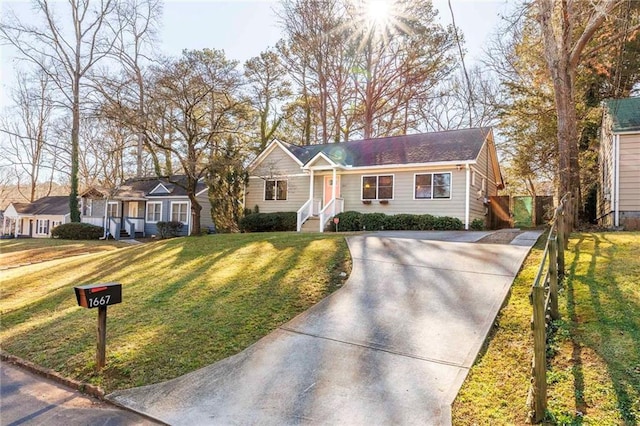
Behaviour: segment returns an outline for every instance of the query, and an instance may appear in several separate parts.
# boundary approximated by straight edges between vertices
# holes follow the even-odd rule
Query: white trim
[[[615,193],[613,202],[614,208],[614,226],[617,227],[619,226],[619,218],[620,214],[619,207],[620,181],[619,171],[620,167],[620,138],[619,134],[615,134],[614,141],[614,177]]]
[[[173,206],[176,205],[186,205],[186,222],[179,221],[185,225],[189,225],[191,221],[190,220],[190,205],[189,201],[170,201],[169,221],[173,221]]]
[[[466,180],[465,203],[465,230],[469,230],[470,212],[470,200],[471,182],[470,184],[471,167],[467,165],[465,174],[466,174],[465,180]]]
[[[249,179],[258,179],[262,180],[271,179],[286,179],[294,177],[308,177],[310,173],[301,173],[299,174],[278,175],[269,176],[271,177],[267,178],[266,178],[262,176],[249,176]]]
[[[162,201],[149,201],[146,203],[145,210],[145,221],[148,223],[156,223],[160,221],[162,221],[162,210],[163,205]],[[152,205],[160,205],[159,220],[149,220],[149,215],[150,209],[148,208]]]
[[[329,165],[325,165],[319,166],[317,167],[324,168],[328,167],[332,169],[336,167],[342,166],[336,163],[332,160],[325,154],[323,152],[319,152],[302,167],[303,170],[308,170],[312,168],[311,164],[319,159],[323,159],[329,163]]]
[[[294,155],[278,140],[274,139],[253,161],[251,161],[248,167],[248,170],[253,170],[274,150],[276,146],[279,147],[290,157],[301,167],[305,165]]]
[[[334,178],[334,175],[322,175],[322,206],[324,209],[326,197],[326,179],[328,178],[333,179],[334,182],[340,180],[339,185],[341,184],[341,180],[340,175],[336,174]],[[334,190],[335,185],[332,185],[332,198],[340,198],[341,194],[337,196],[337,191]],[[335,191],[336,195],[333,195]]]
[[[420,172],[414,173],[412,192],[413,190],[413,201],[429,201],[448,200],[452,200],[453,177],[453,173],[447,171],[443,172]],[[450,174],[449,185],[449,197],[444,198],[444,197],[435,198],[433,195],[434,193],[434,180],[432,176],[436,174]],[[416,185],[416,176],[419,175],[427,175],[427,174],[431,175],[431,198],[417,198],[415,193]]]
[[[439,162],[421,163],[399,164],[395,164],[372,166],[367,166],[353,167],[348,165],[341,167],[343,170],[354,171],[372,170],[389,169],[402,169],[413,168],[436,167],[447,167],[445,166],[455,167],[459,165],[476,164],[475,159],[470,161],[453,161]]]
[[[164,183],[158,183],[149,193],[149,195],[154,194],[155,194],[159,187],[161,187],[164,189],[164,193],[168,194],[172,193],[162,184]]]
[[[35,226],[34,235],[49,235],[50,229],[50,220],[48,219],[35,219]],[[41,222],[42,224],[46,223],[46,227],[43,227],[45,232],[41,232]]]
[[[187,195],[179,195],[171,196],[159,195],[155,195],[153,196],[148,196],[148,197],[144,199],[126,200],[129,201],[151,201],[163,199],[168,199],[166,200],[175,199],[182,199],[186,201],[190,201]]]
[[[289,197],[288,193],[289,189],[288,179],[278,179],[271,178],[267,179],[264,179],[263,192],[263,201],[286,201],[290,198]],[[283,199],[277,199],[278,189],[278,182],[281,181],[285,181],[287,186],[286,191],[285,198]],[[272,199],[266,199],[266,184],[269,180],[274,182],[274,198]]]
[[[378,201],[382,200],[389,201],[393,201],[395,196],[395,187],[396,183],[395,174],[391,173],[386,173],[382,174],[375,174],[361,175],[361,182],[360,187],[361,197],[361,201]],[[392,185],[392,198],[384,198],[382,199],[378,197],[379,193],[379,177],[391,176],[393,180]],[[365,177],[376,177],[376,198],[372,199],[363,199],[363,182]]]
[[[118,201],[108,201],[106,208],[106,213],[107,217],[119,217],[119,213],[120,207],[119,207],[121,203]],[[115,205],[116,207],[115,211],[115,215],[109,215],[109,206],[112,206],[110,205]]]
[[[194,195],[197,197],[204,193],[206,191],[208,191],[208,187],[206,185],[205,188],[199,192],[198,192]]]

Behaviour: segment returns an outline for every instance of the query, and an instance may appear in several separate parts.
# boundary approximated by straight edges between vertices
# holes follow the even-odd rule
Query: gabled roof
[[[615,99],[605,101],[606,109],[612,120],[612,130],[615,132],[623,132],[640,130],[640,97],[633,97],[635,98]]]
[[[389,165],[402,165],[453,162],[464,162],[476,160],[487,137],[491,131],[491,127],[468,129],[389,137],[351,141],[340,143],[319,145],[299,146],[282,143],[301,163],[305,164],[321,153],[337,164],[349,167],[369,167]]]
[[[27,215],[66,215],[70,213],[69,204],[69,196],[49,196],[38,199],[31,203],[12,203],[17,213]]]
[[[134,178],[126,180],[123,184],[119,186],[115,193],[114,199],[143,200],[147,198],[173,196],[171,197],[182,196],[187,197],[187,191],[181,186],[186,186],[186,175],[175,175],[166,177],[154,177]],[[206,184],[202,181],[198,181],[196,188],[196,193],[199,193],[206,189]],[[168,192],[160,191],[153,192],[160,185],[164,186]]]

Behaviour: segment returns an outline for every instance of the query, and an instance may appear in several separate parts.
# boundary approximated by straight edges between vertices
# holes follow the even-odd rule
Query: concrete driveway
[[[275,425],[298,424],[450,424],[450,407],[484,341],[526,254],[539,236],[538,232],[522,234],[508,245],[474,243],[488,232],[386,232],[348,238],[353,260],[353,271],[344,287],[237,355],[168,382],[113,393],[109,396],[113,401],[171,424],[260,424]]]

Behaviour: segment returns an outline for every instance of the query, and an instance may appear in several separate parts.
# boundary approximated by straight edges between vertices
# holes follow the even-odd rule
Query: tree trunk
[[[196,198],[195,193],[193,194],[189,194],[189,198],[191,202],[192,222],[191,236],[201,236],[201,215],[202,207],[199,203]]]
[[[80,76],[76,75],[74,79],[73,86],[72,122],[71,137],[71,177],[70,182],[71,186],[69,198],[70,216],[72,222],[80,222],[80,212],[78,208],[78,185],[79,163],[79,138],[80,116],[80,107],[79,82]]]

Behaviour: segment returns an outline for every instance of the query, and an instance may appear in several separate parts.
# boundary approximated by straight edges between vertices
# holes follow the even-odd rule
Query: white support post
[[[337,171],[335,167],[333,168],[332,185],[332,199],[333,203],[332,212],[332,216],[335,216],[335,212],[336,206],[335,207],[336,202],[335,201],[337,193],[336,187],[337,181]]]
[[[314,197],[314,171],[312,168],[310,171],[310,179],[309,194],[309,198],[311,201]],[[312,212],[313,214],[313,204],[311,210],[312,208]],[[312,204],[314,203],[313,202],[312,200]]]
[[[465,222],[464,224],[465,230],[469,230],[470,207],[471,175],[470,165],[467,163],[465,174],[465,185],[466,189],[465,200]]]

